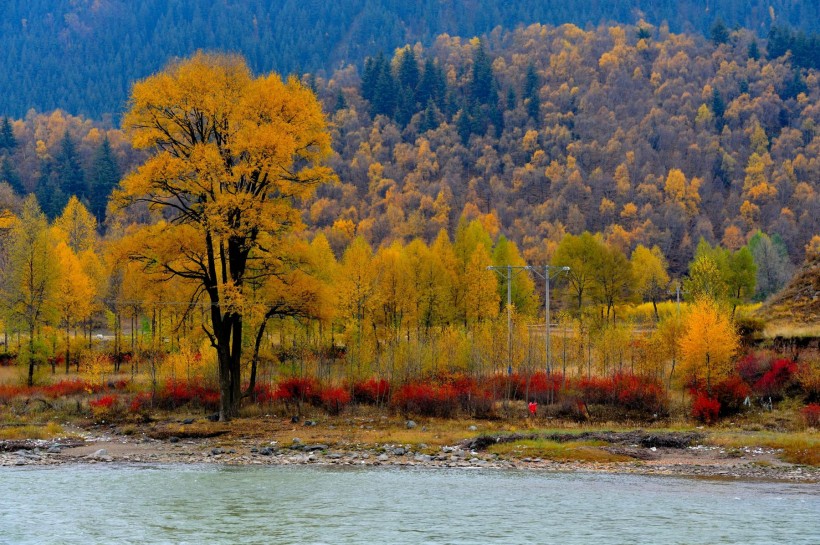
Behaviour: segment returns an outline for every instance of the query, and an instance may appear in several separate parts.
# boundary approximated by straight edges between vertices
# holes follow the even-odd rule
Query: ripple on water
[[[820,492],[817,485],[686,479],[682,478],[590,473],[544,473],[520,471],[476,471],[408,468],[324,468],[302,467],[224,468],[208,466],[63,466],[50,468],[0,470],[0,544],[59,543],[65,544],[114,543],[294,543],[337,544],[384,543],[403,544],[546,543],[607,545],[625,543],[775,543],[804,544],[820,542]]]

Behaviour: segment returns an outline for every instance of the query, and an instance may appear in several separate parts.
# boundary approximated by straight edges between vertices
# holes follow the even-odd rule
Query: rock
[[[295,437],[292,439],[292,443],[295,445],[303,443],[302,442],[301,438]]]
[[[251,453],[254,454],[259,453],[259,449],[255,447],[252,447],[250,450]]]
[[[477,427],[474,425],[472,425],[468,427],[469,432],[470,431],[477,431]]]
[[[383,453],[384,454],[379,455],[378,457],[378,461],[382,462],[390,460],[388,455]]]
[[[184,419],[182,422],[183,425],[188,425],[192,424],[195,420],[194,418],[186,418],[188,419]]]
[[[393,450],[393,454],[397,456],[401,456],[405,455],[406,451],[403,447],[398,447],[394,449]]]
[[[219,413],[214,413],[210,415],[209,415],[206,417],[209,421],[214,422],[220,421],[219,420]]]
[[[311,420],[307,420],[304,422],[304,426],[316,426],[316,421]]]
[[[57,454],[61,453],[61,449],[59,446],[55,445],[51,447],[46,451],[49,454]]]
[[[104,461],[112,461],[113,457],[109,455],[108,451],[105,449],[99,449],[86,457],[93,460]]]
[[[340,459],[344,456],[343,455],[339,453],[332,453],[325,456],[329,459],[334,459],[332,460]]]
[[[409,429],[413,429],[417,427],[417,426],[416,422],[412,420],[408,420],[406,423],[406,428]]]
[[[427,463],[432,461],[432,456],[425,454],[417,454],[414,458],[415,462]]]
[[[295,415],[291,417],[291,422],[294,423],[298,423],[300,419],[301,418],[297,415]]]
[[[220,455],[224,453],[225,451],[221,448],[216,447],[218,448],[212,448],[211,453],[213,455]]]
[[[274,454],[274,450],[268,447],[264,447],[258,451],[260,455],[266,456],[270,456]]]
[[[422,449],[421,450],[429,448],[427,447],[429,446],[425,443],[419,443],[418,445],[418,449]]]
[[[172,443],[179,443],[180,439],[180,438],[176,436],[173,436],[169,437],[169,442]]]
[[[307,459],[308,462],[313,462],[317,460],[317,457],[313,454],[312,454],[308,456]]]
[[[318,451],[322,451],[327,450],[328,446],[329,445],[321,444],[313,444],[309,445],[304,445],[303,450],[307,452]]]

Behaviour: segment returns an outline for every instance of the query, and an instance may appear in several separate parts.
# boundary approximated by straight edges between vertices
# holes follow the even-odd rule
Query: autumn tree
[[[209,303],[210,325],[204,329],[218,355],[221,421],[235,415],[241,399],[241,367],[245,293],[249,270],[255,279],[273,274],[288,252],[282,237],[302,225],[296,201],[309,195],[318,184],[333,179],[332,171],[320,164],[330,155],[330,140],[322,110],[313,93],[293,77],[284,83],[276,73],[254,79],[244,60],[236,56],[198,53],[191,59],[170,64],[164,71],[135,84],[123,123],[135,147],[149,150],[152,156],[124,180],[116,197],[120,204],[144,203],[163,212],[172,222],[161,232],[155,232],[142,251],[133,253],[157,272],[186,279],[194,284],[194,303],[205,297]]]
[[[54,300],[60,323],[63,328],[65,345],[65,371],[69,372],[71,360],[71,329],[91,314],[94,295],[94,285],[84,270],[80,260],[71,247],[65,242],[60,242],[54,251],[58,267],[58,272],[55,283]]]
[[[639,294],[643,300],[652,303],[656,321],[660,320],[657,305],[658,301],[665,297],[670,280],[667,270],[666,260],[661,251],[656,245],[650,249],[639,244],[632,253],[631,260],[632,270],[634,278],[635,292]]]
[[[727,376],[732,370],[733,359],[739,347],[739,338],[730,318],[717,302],[707,297],[700,297],[693,304],[683,323],[684,332],[679,342],[681,353],[681,370],[685,378],[697,383],[703,381],[710,396],[712,384]]]
[[[585,299],[593,296],[596,284],[595,277],[603,250],[603,243],[589,232],[585,232],[580,235],[566,235],[561,241],[553,257],[553,265],[560,267],[566,266],[570,268],[566,276],[569,292],[576,301],[578,311],[582,310]]]
[[[54,313],[53,303],[55,282],[57,271],[48,231],[48,223],[44,214],[40,209],[35,196],[30,194],[25,200],[22,212],[19,219],[13,227],[8,276],[6,282],[12,318],[22,323],[28,333],[28,386],[33,385],[35,362],[35,338],[37,328],[51,321]]]

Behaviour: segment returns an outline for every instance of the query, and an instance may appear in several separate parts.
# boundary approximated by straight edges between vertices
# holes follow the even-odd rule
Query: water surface
[[[364,544],[591,544],[598,545],[652,543],[675,544],[820,544],[820,490],[819,485],[705,480],[652,476],[514,471],[372,468],[353,469],[302,467],[231,468],[207,466],[64,466],[48,468],[0,469],[0,544],[141,544],[152,543],[195,544]]]

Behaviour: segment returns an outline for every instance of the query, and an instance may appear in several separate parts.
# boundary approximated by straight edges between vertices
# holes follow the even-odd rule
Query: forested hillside
[[[305,208],[305,223],[326,235],[338,256],[357,234],[376,246],[419,237],[431,243],[441,228],[453,233],[460,218],[480,219],[518,244],[528,262],[545,264],[565,233],[598,232],[628,255],[638,244],[660,246],[674,274],[684,273],[700,238],[736,251],[758,230],[777,236],[795,264],[802,261],[805,244],[820,231],[820,199],[817,194],[820,110],[817,72],[793,65],[791,53],[771,59],[765,43],[746,30],[729,33],[723,42],[646,25],[584,29],[535,25],[509,32],[495,31],[482,41],[441,35],[430,47],[404,48],[391,58],[380,54],[366,60],[361,74],[348,64],[329,77],[304,76],[317,91],[333,124],[334,168],[341,182],[321,189]],[[60,214],[72,193],[81,197],[101,222],[105,215],[105,199],[118,178],[141,159],[117,128],[57,111],[49,115],[30,113],[22,120],[5,120],[0,128],[0,173],[18,194],[35,192],[49,217]]]
[[[0,25],[0,59],[4,68],[0,77],[0,115],[22,117],[30,107],[43,112],[57,108],[95,118],[123,111],[131,83],[162,68],[172,56],[188,56],[199,49],[240,52],[258,73],[274,70],[282,73],[331,71],[346,62],[360,66],[366,56],[418,41],[428,47],[440,33],[462,36],[482,35],[497,27],[509,29],[533,23],[553,24],[574,23],[583,28],[609,22],[633,24],[642,19],[656,27],[667,21],[671,31],[708,35],[719,20],[728,28],[747,28],[764,38],[773,24],[816,33],[820,27],[820,7],[817,2],[723,0],[637,0],[630,2],[580,1],[460,0],[449,1],[351,0],[335,4],[317,0],[252,0],[244,2],[215,2],[204,0],[5,0]]]
[[[366,62],[361,82],[352,69],[337,72],[332,79],[315,82],[334,121],[334,144],[338,152],[333,165],[343,183],[320,191],[308,214],[309,223],[325,231],[334,247],[341,248],[355,232],[378,244],[395,238],[432,240],[440,228],[452,230],[462,213],[472,218],[488,213],[503,233],[519,244],[529,262],[544,263],[565,233],[602,232],[609,241],[628,253],[638,244],[659,245],[676,273],[683,272],[700,238],[737,250],[758,229],[781,236],[794,261],[802,260],[804,246],[820,229],[817,191],[820,111],[817,73],[793,67],[789,56],[767,60],[764,48],[750,32],[734,32],[722,43],[651,27],[602,27],[587,32],[569,24],[558,28],[534,25],[511,32],[493,32],[485,42],[442,36],[429,48],[404,49],[391,59],[376,57]]]

